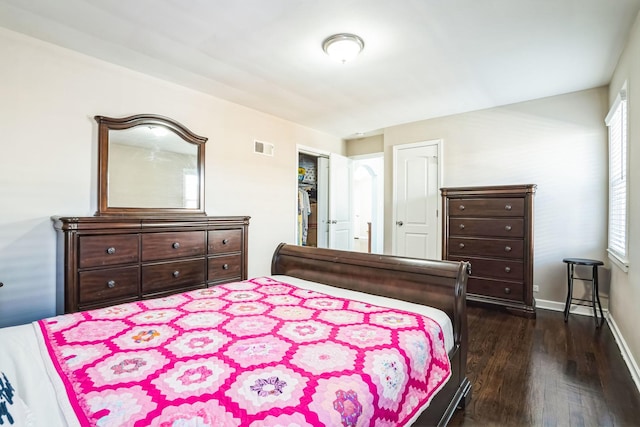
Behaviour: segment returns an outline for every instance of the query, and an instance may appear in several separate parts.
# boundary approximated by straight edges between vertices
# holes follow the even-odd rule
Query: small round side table
[[[599,296],[598,279],[598,267],[604,265],[602,261],[590,259],[578,258],[564,258],[563,262],[567,264],[567,274],[568,292],[564,312],[564,321],[567,322],[572,301],[577,301],[577,305],[590,306],[593,308],[593,313],[597,329],[604,323],[604,317]],[[592,283],[592,295],[591,300],[576,298],[573,297],[573,279],[587,281]],[[592,266],[592,275],[591,279],[586,279],[574,276],[574,269],[576,265]],[[600,315],[600,319],[597,315],[596,304],[599,309]]]

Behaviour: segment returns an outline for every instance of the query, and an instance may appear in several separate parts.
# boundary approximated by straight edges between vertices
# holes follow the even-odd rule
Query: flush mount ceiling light
[[[323,50],[332,58],[344,63],[355,58],[364,48],[364,41],[357,35],[346,33],[340,33],[331,36],[325,39],[322,44]]]

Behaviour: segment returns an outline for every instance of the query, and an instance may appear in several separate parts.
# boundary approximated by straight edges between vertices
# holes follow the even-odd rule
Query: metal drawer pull
[[[4,286],[4,285],[1,281],[0,284],[0,288]]]
[[[174,271],[172,274],[174,278],[178,278],[180,274],[180,272],[178,271]]]
[[[508,267],[504,267],[506,268],[504,269],[506,273],[510,273],[511,269],[511,268],[507,266]]]
[[[461,210],[465,210],[465,206],[464,205],[460,205],[459,208]]]
[[[223,264],[222,267],[223,270],[227,270],[229,269],[229,265],[227,264]]]
[[[117,283],[113,280],[111,280],[107,282],[108,289],[109,288],[114,288],[116,284]]]
[[[512,208],[512,206],[508,204],[506,205],[505,206],[505,210],[506,210],[510,211]]]
[[[115,254],[116,250],[116,248],[114,247],[109,247],[108,249],[107,247],[106,253],[109,254]]]
[[[505,246],[505,252],[510,252],[512,249],[510,246]]]
[[[507,287],[507,288],[504,289],[505,294],[509,294],[511,293],[511,289]]]
[[[175,242],[172,244],[172,248],[176,249],[180,248],[180,246],[179,242]]]
[[[506,231],[511,231],[512,229],[513,228],[509,225],[506,225],[505,228]]]
[[[459,229],[463,230],[465,227],[465,225],[464,224],[460,224],[459,227]]]
[[[224,245],[228,244],[229,240],[230,239],[223,239],[222,242],[222,244],[226,244]]]
[[[459,248],[461,249],[465,247],[465,244],[463,243],[459,243]]]

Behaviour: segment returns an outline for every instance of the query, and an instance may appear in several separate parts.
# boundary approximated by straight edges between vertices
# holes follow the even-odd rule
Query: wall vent
[[[260,154],[271,156],[273,156],[274,150],[274,145],[270,143],[256,140],[254,140],[254,152]]]

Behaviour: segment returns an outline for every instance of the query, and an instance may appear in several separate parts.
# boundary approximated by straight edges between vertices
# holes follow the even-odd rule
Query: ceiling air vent
[[[256,140],[254,140],[254,152],[260,154],[271,156],[273,156],[274,150],[274,145],[270,143]]]

